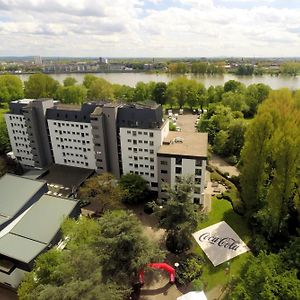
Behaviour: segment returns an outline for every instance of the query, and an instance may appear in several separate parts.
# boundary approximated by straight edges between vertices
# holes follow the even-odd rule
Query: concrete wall
[[[17,289],[20,283],[23,279],[25,275],[27,272],[21,269],[16,268],[9,274],[7,274],[1,271],[0,272],[0,283],[12,288]]]

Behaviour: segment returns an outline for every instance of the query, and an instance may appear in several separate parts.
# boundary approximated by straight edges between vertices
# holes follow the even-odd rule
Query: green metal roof
[[[31,239],[46,244],[50,243],[52,239],[60,228],[63,221],[72,211],[75,207],[77,203],[76,201],[68,199],[60,198],[48,195],[43,195],[30,209],[19,222],[15,225],[11,231],[11,233]]]
[[[5,174],[0,180],[0,215],[6,217],[10,218],[14,216],[28,201],[29,199],[45,185],[45,182],[38,181],[16,176],[9,174]],[[3,222],[0,220],[0,224]]]
[[[44,250],[46,246],[45,244],[30,240],[13,234],[8,233],[0,239],[0,253],[6,256],[26,263],[30,262]]]
[[[48,195],[44,195],[35,203],[34,203],[26,213],[11,230],[9,233],[0,238],[0,254],[10,257],[23,262],[28,263],[34,259],[45,249],[55,236],[59,230],[64,219],[69,216],[78,203],[75,200],[60,198]]]

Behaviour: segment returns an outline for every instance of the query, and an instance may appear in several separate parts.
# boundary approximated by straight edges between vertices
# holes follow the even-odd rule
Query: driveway
[[[239,170],[236,167],[229,164],[220,157],[214,154],[212,154],[209,164],[219,169],[222,173],[226,173],[226,172],[231,176],[239,176],[240,174]]]
[[[189,114],[185,115],[179,115],[176,123],[177,124],[175,125],[180,127],[182,131],[187,132],[195,132],[196,130],[195,123],[197,119],[198,116],[196,115]]]

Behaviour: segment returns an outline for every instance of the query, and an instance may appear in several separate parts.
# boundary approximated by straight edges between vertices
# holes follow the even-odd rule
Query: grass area
[[[229,278],[238,277],[240,273],[242,267],[248,258],[248,257],[253,255],[249,252],[243,254],[230,260],[230,273],[226,272],[226,268],[229,268],[226,262],[216,267],[213,266],[213,265],[196,242],[194,242],[193,251],[204,258],[206,262],[203,269],[203,273],[201,277],[202,282],[205,284],[205,291],[209,291],[214,287],[219,285],[223,286],[227,284],[229,280]],[[251,238],[251,233],[247,225],[245,218],[239,215],[234,212],[231,205],[228,201],[224,200],[220,200],[213,196],[212,201],[212,211],[209,213],[208,218],[205,222],[199,224],[198,229],[199,230],[224,220],[228,224],[229,224],[245,243],[249,242]]]
[[[241,200],[239,191],[233,183],[220,174],[215,170],[211,173],[211,180],[214,181],[218,181],[223,183],[227,186],[227,190],[219,197],[223,198],[231,202],[236,212],[238,212],[242,214],[244,213],[244,206]]]
[[[1,121],[3,117],[4,119],[4,112],[5,114],[8,110],[8,106],[5,102],[5,104],[0,105],[0,121]]]

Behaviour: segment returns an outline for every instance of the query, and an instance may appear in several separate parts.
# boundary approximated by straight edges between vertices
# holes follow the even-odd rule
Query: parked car
[[[184,111],[182,110],[184,109],[180,109],[179,111],[179,115],[182,115]]]

